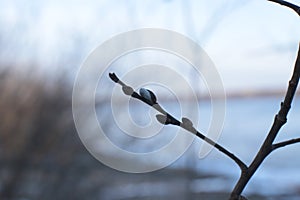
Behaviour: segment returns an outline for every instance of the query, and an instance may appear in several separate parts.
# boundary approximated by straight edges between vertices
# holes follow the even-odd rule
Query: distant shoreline
[[[236,99],[266,98],[273,97],[280,97],[284,98],[286,91],[280,90],[262,90],[258,91],[252,90],[248,90],[241,92],[242,91],[234,92],[226,92],[225,95],[225,99],[231,100]],[[96,104],[112,102],[110,96],[105,96],[107,97],[102,97],[96,98]],[[157,96],[158,100],[162,102],[171,102],[176,101],[179,99],[168,98],[161,96]],[[207,94],[197,94],[198,98],[203,101],[209,101],[211,98],[211,96]],[[127,102],[129,98],[127,97],[124,98],[125,94],[120,94],[120,96],[117,101],[121,103],[122,102]],[[190,96],[184,96],[186,97],[181,97],[181,99],[188,101],[190,101],[194,99]],[[224,99],[224,96],[220,96],[216,95],[213,97],[219,99]],[[296,93],[296,96],[300,96],[300,92],[299,89]]]
[[[240,92],[242,91],[236,92],[229,92],[226,94],[226,98],[254,98],[271,97],[284,97],[286,91],[282,90],[257,90],[259,91],[251,90],[246,90],[248,91]],[[297,91],[296,94],[296,96],[300,96],[300,91]]]

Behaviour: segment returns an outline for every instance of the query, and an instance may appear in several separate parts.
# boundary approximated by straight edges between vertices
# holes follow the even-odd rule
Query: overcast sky
[[[118,33],[140,28],[162,28],[176,31],[189,37],[203,47],[215,64],[222,78],[226,91],[233,91],[263,89],[285,89],[295,60],[298,44],[300,40],[300,32],[299,17],[291,10],[264,0],[197,0],[191,1],[183,0],[179,1],[173,0],[145,0],[141,1],[135,0],[109,0],[105,1],[93,0],[54,0],[48,1],[2,0],[0,10],[1,59],[6,62],[29,63],[42,63],[44,67],[53,68],[57,67],[59,63],[67,63],[67,66],[76,71],[89,53],[100,44]],[[300,4],[300,0],[293,0],[295,4]]]

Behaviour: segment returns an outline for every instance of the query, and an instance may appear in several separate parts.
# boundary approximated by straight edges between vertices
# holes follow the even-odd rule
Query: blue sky
[[[233,91],[275,89],[285,89],[294,63],[300,36],[299,17],[289,9],[264,0],[216,0],[212,1],[204,0],[185,1],[167,0],[146,1],[123,0],[101,1],[91,0],[87,1],[79,0],[74,1],[68,0],[60,1],[56,0],[48,1],[2,0],[0,11],[1,57],[1,61],[17,63],[39,63],[46,68],[56,69],[62,63],[66,64],[75,72],[91,50],[106,40],[119,33],[140,28],[161,28],[173,30],[188,36],[204,48],[215,64],[222,78],[226,91]],[[299,0],[293,0],[295,4],[300,4]]]

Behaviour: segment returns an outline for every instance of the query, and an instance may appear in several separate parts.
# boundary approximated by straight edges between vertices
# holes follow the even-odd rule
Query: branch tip
[[[109,73],[109,77],[115,82],[118,83],[119,82],[119,78],[117,77],[115,73]]]

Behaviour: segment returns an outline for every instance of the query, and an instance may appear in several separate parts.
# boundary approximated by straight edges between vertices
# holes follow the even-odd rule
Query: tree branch
[[[269,1],[277,3],[287,7],[293,10],[300,16],[300,7],[294,4],[281,0],[267,0]]]
[[[280,142],[272,145],[272,151],[273,151],[279,148],[289,145],[293,144],[300,143],[300,138],[294,138],[296,139],[291,139],[286,141]]]
[[[267,156],[275,149],[273,143],[281,128],[287,121],[287,115],[291,107],[291,104],[295,94],[299,80],[300,74],[300,45],[299,43],[298,53],[292,77],[290,81],[289,80],[289,85],[286,93],[284,101],[281,103],[281,107],[277,115],[276,115],[272,126],[258,153],[256,155],[245,174],[242,174],[231,194],[231,200],[237,200],[240,196],[242,192],[251,178]],[[285,142],[279,145],[280,146],[287,145]]]
[[[122,89],[125,94],[137,99],[151,106],[163,115],[157,115],[156,117],[159,122],[165,125],[171,124],[174,125],[178,126],[186,130],[195,135],[209,144],[213,146],[221,152],[233,160],[240,168],[242,172],[246,171],[248,168],[246,164],[236,156],[232,153],[214,141],[198,131],[194,128],[192,123],[191,120],[190,120],[186,118],[182,118],[182,122],[181,122],[175,118],[163,109],[156,101],[156,96],[154,102],[147,99],[140,95],[136,92],[131,87],[127,85],[118,78],[115,73],[109,73],[109,77],[115,82],[121,85]],[[154,95],[152,92],[151,93]]]

